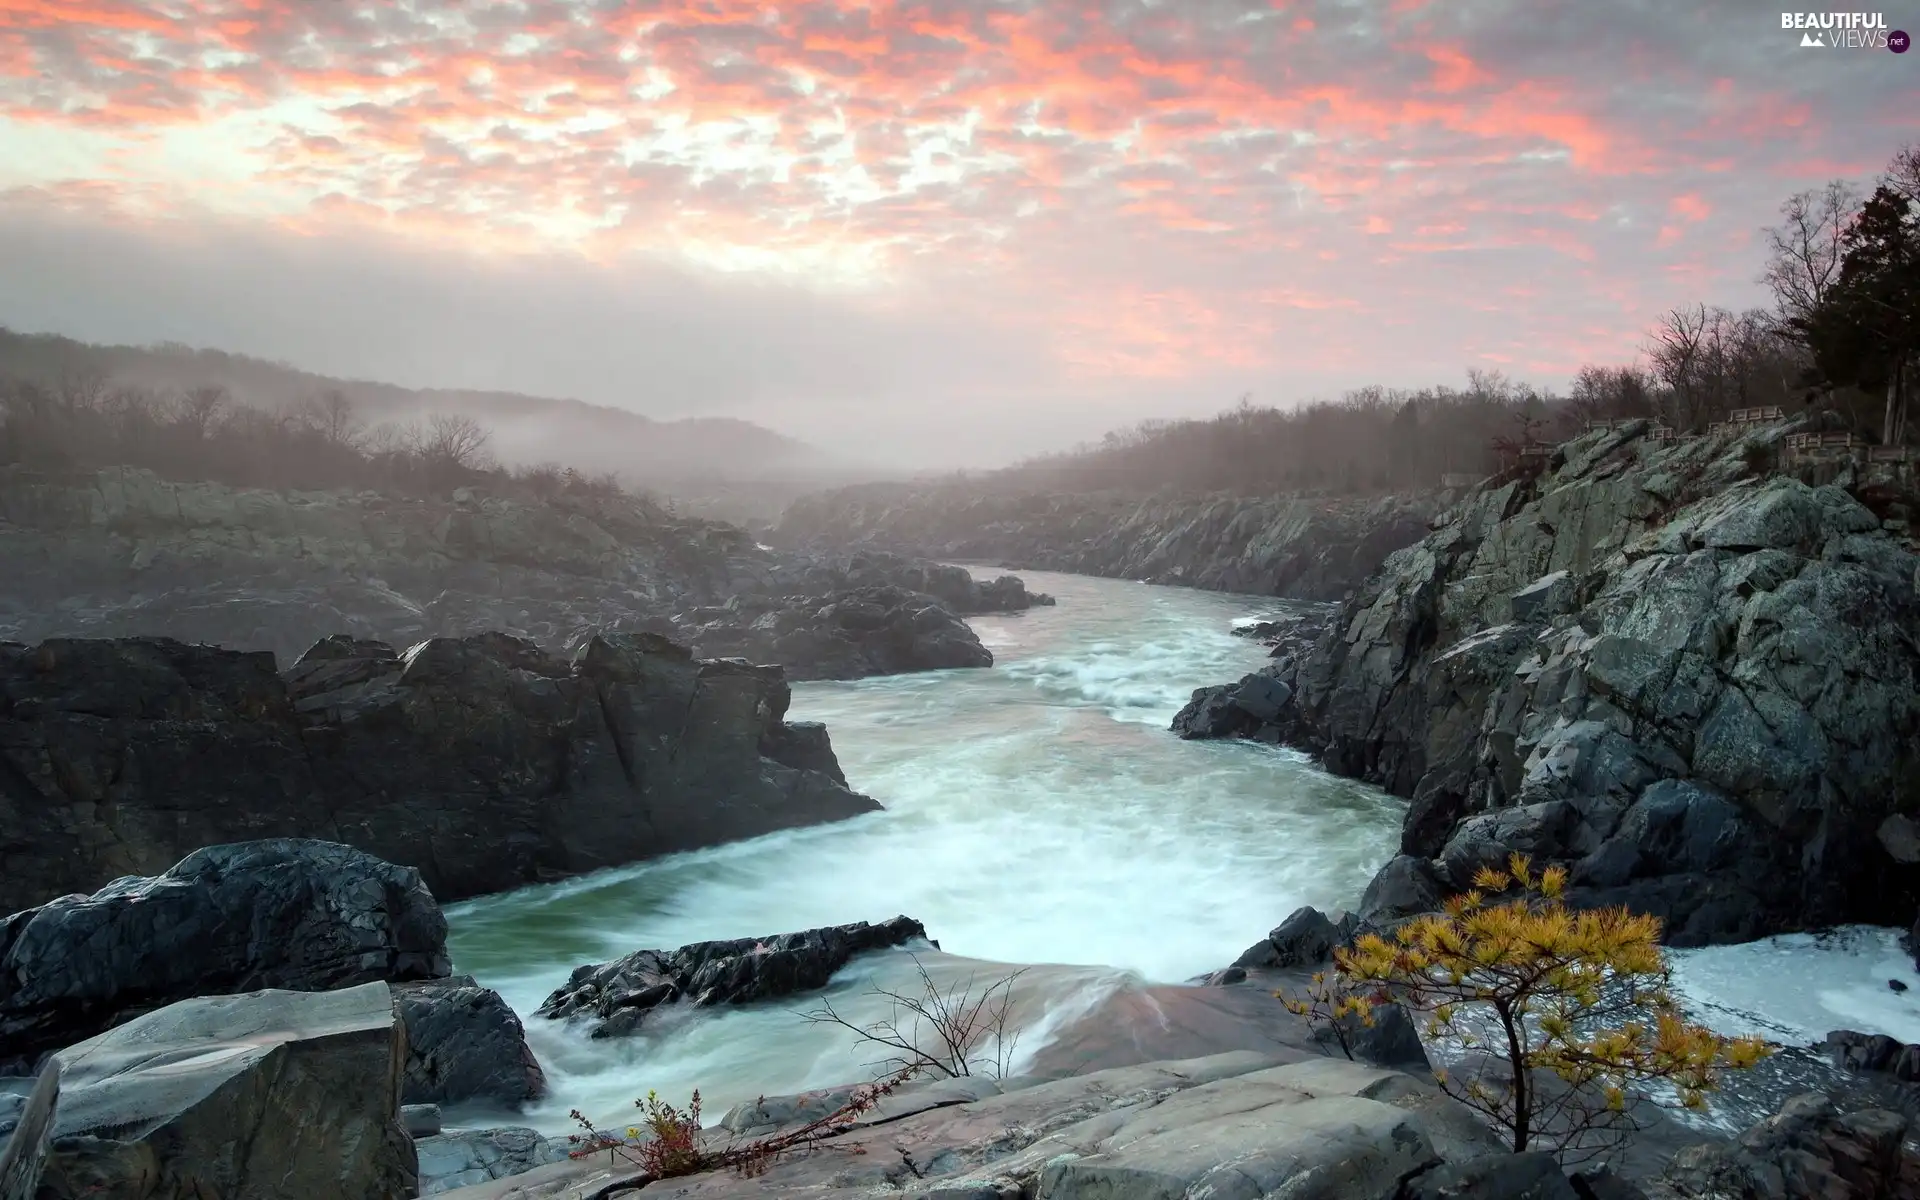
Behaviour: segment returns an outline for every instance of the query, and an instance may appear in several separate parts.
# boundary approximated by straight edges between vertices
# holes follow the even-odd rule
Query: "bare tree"
[[[226,388],[216,385],[205,385],[191,388],[176,399],[174,406],[174,425],[198,439],[205,439],[215,429],[231,403],[231,398]]]
[[[487,448],[490,441],[490,432],[472,417],[462,414],[435,413],[429,417],[419,449],[420,454],[430,465],[444,469],[469,470],[481,468],[487,464]]]
[[[829,1001],[801,1015],[811,1023],[840,1026],[854,1033],[860,1042],[878,1046],[888,1053],[878,1064],[887,1072],[929,1070],[950,1078],[980,1074],[997,1080],[1009,1076],[1019,1032],[1010,1027],[1012,988],[1025,969],[1012,972],[975,993],[976,979],[971,975],[962,983],[942,989],[916,955],[912,957],[921,987],[917,995],[877,988],[870,993],[890,1002],[889,1016],[864,1026],[837,1012]]]
[[[1920,207],[1920,141],[1904,146],[1893,158],[1883,180],[1886,186],[1902,195],[1912,204]]]
[[[356,420],[352,401],[338,389],[329,389],[303,401],[298,411],[302,418],[328,445],[346,448],[355,448],[361,443],[365,432]]]
[[[1782,222],[1766,232],[1771,256],[1762,278],[1773,293],[1782,322],[1804,320],[1823,303],[1839,279],[1845,233],[1862,202],[1858,189],[1846,180],[1832,180],[1821,190],[1798,193],[1781,206]]]
[[[1699,416],[1703,361],[1709,353],[1710,330],[1715,324],[1715,313],[1702,303],[1673,309],[1663,317],[1652,333],[1653,340],[1648,352],[1654,372],[1667,389],[1667,420],[1676,429],[1690,429]]]

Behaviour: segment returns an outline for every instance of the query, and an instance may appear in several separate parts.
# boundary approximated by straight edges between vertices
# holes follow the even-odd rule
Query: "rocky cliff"
[[[1310,600],[1337,600],[1361,583],[1388,554],[1421,538],[1437,501],[1430,497],[1335,499],[1314,497],[1144,496],[1124,493],[1048,494],[1008,493],[964,483],[921,487],[900,484],[860,485],[803,498],[791,505],[769,539],[784,547],[872,548],[939,559],[1000,562],[1017,569],[1050,570]]]
[[[1012,576],[983,586],[962,570],[884,555],[828,556],[773,552],[734,526],[681,517],[638,497],[600,492],[490,496],[463,489],[442,500],[360,492],[287,492],[168,481],[141,469],[114,468],[70,476],[0,469],[0,636],[30,642],[58,636],[166,636],[292,657],[330,633],[408,645],[426,637],[504,631],[556,652],[572,652],[603,628],[668,632],[708,656],[743,653],[788,667],[791,678],[852,677],[883,671],[991,664],[991,658],[960,618],[967,613],[1014,611],[1036,602]],[[883,618],[866,625],[822,608],[876,586],[901,590],[880,600]],[[777,607],[789,614],[772,636],[751,626]],[[760,600],[757,609],[716,611],[737,597]]]
[[[0,643],[0,911],[8,912],[129,874],[153,874],[202,846],[266,837],[316,837],[344,843],[419,870],[437,898],[451,900],[789,827],[845,818],[879,808],[847,787],[822,725],[785,722],[790,692],[779,668],[695,659],[687,649],[653,634],[595,636],[568,662],[516,637],[489,635],[429,639],[405,651],[341,636],[323,640],[282,673],[271,656],[149,638]]]
[[[1438,519],[1429,537],[1393,555],[1342,608],[1314,650],[1275,681],[1292,685],[1268,723],[1283,737],[1322,753],[1329,770],[1371,780],[1411,800],[1400,849],[1362,903],[1373,917],[1418,909],[1514,849],[1570,865],[1578,899],[1629,903],[1666,917],[1674,942],[1689,945],[1853,919],[1905,924],[1912,919],[1920,848],[1906,833],[1920,801],[1920,565],[1901,493],[1845,473],[1818,487],[1774,468],[1791,422],[1663,443],[1645,439],[1645,425],[1591,433],[1566,444],[1536,473],[1495,480]]]

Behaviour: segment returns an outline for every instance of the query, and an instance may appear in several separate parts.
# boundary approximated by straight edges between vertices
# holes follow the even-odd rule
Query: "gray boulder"
[[[408,1105],[479,1103],[511,1110],[546,1094],[545,1074],[526,1042],[522,1022],[497,992],[480,987],[470,976],[455,976],[443,979],[397,983],[393,987],[396,1004],[406,1026],[408,1047],[403,1098]]]
[[[565,1139],[548,1139],[529,1127],[505,1127],[492,1129],[438,1133],[416,1140],[421,1196],[435,1195],[455,1189],[524,1174],[547,1164],[563,1161],[569,1156]]]
[[[788,677],[797,680],[843,679],[931,670],[991,667],[993,656],[959,615],[937,598],[896,585],[853,588],[821,595],[734,597],[726,605],[689,611],[677,621],[674,635],[704,657],[781,663]]]
[[[1308,905],[1293,912],[1262,941],[1249,948],[1231,966],[1242,968],[1312,968],[1331,961],[1334,949],[1349,943],[1357,932],[1358,920],[1353,914],[1342,912],[1331,917]]]
[[[609,963],[577,967],[566,984],[549,995],[537,1011],[544,1018],[588,1021],[593,1037],[623,1036],[637,1030],[651,1011],[668,1003],[684,1002],[697,1007],[740,1004],[822,987],[857,954],[928,939],[920,922],[901,916],[876,925],[863,922],[779,935],[690,944],[674,951],[642,950]]]
[[[1514,1154],[1504,1154],[1439,1166],[1416,1176],[1407,1183],[1397,1200],[1583,1200],[1552,1154],[1537,1151]]]
[[[1699,1200],[1888,1200],[1920,1195],[1920,1153],[1908,1148],[1907,1139],[1913,1132],[1913,1118],[1883,1108],[1846,1109],[1820,1093],[1791,1097],[1773,1116],[1747,1130],[1731,1145],[1708,1144],[1680,1150],[1662,1177],[1663,1195]]]
[[[60,1052],[61,1088],[54,1134],[37,1200],[71,1200],[100,1196],[147,1200],[197,1200],[209,1196],[305,1198],[327,1196],[396,1200],[416,1194],[417,1170],[413,1144],[398,1120],[404,1034],[385,984],[373,983],[325,993],[270,990],[178,1002]]]
[[[90,895],[71,895],[9,916],[0,926],[0,1049],[18,1071],[42,1056],[150,1010],[194,997],[270,988],[318,992],[376,981],[431,979],[448,973],[445,918],[415,869],[387,863],[347,846],[321,841],[275,839],[199,849],[156,878],[122,878]]]

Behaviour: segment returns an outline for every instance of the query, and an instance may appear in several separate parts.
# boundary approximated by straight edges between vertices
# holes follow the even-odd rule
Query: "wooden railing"
[[[1827,432],[1823,433],[1805,433],[1789,435],[1785,440],[1786,448],[1791,451],[1815,451],[1848,450],[1865,445],[1864,440],[1859,435],[1849,432]]]

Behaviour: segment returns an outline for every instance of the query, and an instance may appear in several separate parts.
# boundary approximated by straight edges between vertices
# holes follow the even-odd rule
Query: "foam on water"
[[[922,921],[947,953],[1006,963],[1063,964],[1034,1019],[1051,1019],[1121,976],[1177,982],[1223,965],[1299,905],[1349,906],[1396,843],[1400,804],[1370,788],[1324,775],[1295,753],[1246,743],[1179,742],[1164,727],[1193,689],[1258,668],[1264,649],[1225,632],[1233,617],[1272,613],[1275,601],[1072,577],[1029,574],[1029,584],[1059,596],[1059,607],[971,621],[997,658],[996,668],[795,686],[794,718],[825,721],[851,783],[885,803],[888,811],[833,825],[793,831],[459,905],[451,911],[455,961],[527,1014],[577,966],[642,949],[908,914]],[[843,1035],[809,1027],[778,1006],[700,1015],[630,1042],[591,1042],[532,1018],[528,1036],[555,1079],[553,1104],[531,1115],[542,1128],[561,1128],[572,1105],[619,1122],[634,1095],[703,1089],[713,1116],[734,1099],[857,1078],[864,1060]]]
[[[1831,1030],[1846,1029],[1885,1034],[1909,1042],[1920,1042],[1920,976],[1911,957],[1900,949],[1897,930],[1859,926],[1818,934],[1784,935],[1744,944],[1670,952],[1676,986],[1695,1018],[1727,1034],[1757,1034],[1789,1045],[1821,1042]],[[1890,979],[1907,984],[1906,992],[1889,987]]]
[[[1235,620],[1272,615],[1275,601],[1030,572],[1028,584],[1059,596],[1060,606],[970,622],[996,656],[996,668],[795,686],[794,718],[825,721],[850,781],[888,810],[839,824],[782,833],[452,907],[454,961],[528,1015],[577,966],[644,949],[908,914],[921,920],[946,953],[926,957],[944,979],[971,960],[1044,965],[1022,979],[1022,1053],[1115,988],[1142,981],[1177,982],[1224,965],[1297,906],[1351,907],[1375,868],[1395,851],[1403,805],[1373,789],[1328,776],[1293,752],[1243,743],[1180,742],[1164,726],[1195,687],[1231,679],[1264,664],[1262,647],[1226,632]],[[845,1034],[798,1018],[819,996],[779,1004],[664,1016],[637,1038],[596,1041],[533,1017],[527,1033],[552,1082],[552,1099],[518,1120],[563,1133],[571,1106],[616,1129],[631,1120],[631,1101],[654,1087],[675,1100],[700,1087],[712,1119],[740,1100],[865,1078],[871,1058]],[[1891,993],[1887,978],[1917,979],[1889,932],[1873,930],[1674,953],[1678,986],[1698,1017],[1719,1028],[1805,1043],[1843,1026],[1920,1040],[1920,992]],[[861,1020],[884,1015],[866,989],[911,987],[911,958],[891,953],[855,961],[828,996]]]

